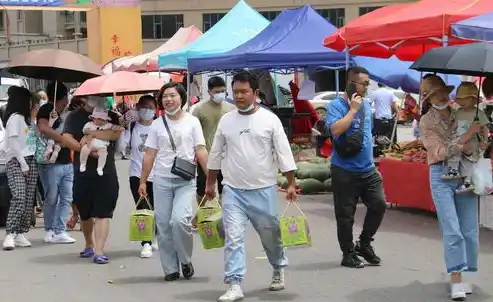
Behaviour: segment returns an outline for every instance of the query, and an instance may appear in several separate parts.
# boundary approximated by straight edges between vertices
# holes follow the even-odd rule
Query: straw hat
[[[420,85],[420,94],[422,98],[422,102],[426,101],[432,95],[441,89],[443,89],[449,94],[454,90],[454,86],[450,85],[446,85],[442,78],[436,75],[431,74],[427,74],[423,79]]]
[[[479,92],[479,90],[477,86],[472,82],[463,82],[457,87],[456,99],[462,99],[471,97],[478,98]]]

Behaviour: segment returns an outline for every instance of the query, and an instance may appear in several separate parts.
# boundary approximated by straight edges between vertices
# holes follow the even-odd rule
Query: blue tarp
[[[388,59],[382,59],[366,57],[353,57],[352,59],[356,65],[364,67],[369,71],[371,79],[394,89],[401,89],[406,92],[415,93],[419,93],[419,89],[421,74],[417,71],[409,69],[413,62],[404,62],[395,57],[392,57]],[[447,80],[448,84],[453,85],[457,87],[461,81],[459,76],[455,75],[448,75]],[[445,75],[439,74],[438,75],[445,79]]]
[[[190,58],[188,62],[189,70],[194,73],[203,71],[220,70],[227,70],[241,68],[264,69],[278,69],[298,67],[309,67],[324,66],[332,68],[340,68],[345,66],[345,54],[324,47],[323,39],[337,29],[308,5],[305,5],[296,9],[284,10],[266,29],[246,43],[230,51],[207,58]]]
[[[457,37],[462,38],[481,41],[493,41],[493,12],[460,21],[453,24],[451,26],[452,35]]]
[[[246,42],[255,36],[269,25],[269,21],[245,2],[241,0],[217,23],[197,40],[176,51],[169,52],[159,55],[158,65],[162,69],[174,69],[187,70],[187,60],[190,58],[204,58],[223,53],[231,50]]]

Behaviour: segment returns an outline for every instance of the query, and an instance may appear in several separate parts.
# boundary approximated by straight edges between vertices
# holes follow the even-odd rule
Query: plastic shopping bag
[[[222,221],[222,209],[218,199],[207,201],[203,198],[197,210],[197,215],[196,213],[198,231],[201,238],[202,244],[205,249],[212,249],[219,248],[223,247],[225,243],[225,239],[224,228]]]
[[[311,238],[309,229],[307,219],[303,212],[301,210],[297,203],[291,201],[286,207],[285,211],[280,218],[280,226],[282,246],[286,247],[291,246],[307,245],[311,246]],[[295,205],[301,215],[297,216],[287,216],[285,215],[287,211],[291,204]]]
[[[154,211],[146,209],[140,209],[132,212],[130,216],[129,235],[129,241],[152,241],[154,238],[155,230],[155,226]],[[149,209],[152,209],[151,205],[146,197],[141,197],[136,206],[137,207],[142,200],[146,200]]]
[[[493,179],[492,168],[491,164],[490,159],[484,158],[480,158],[477,163],[475,163],[472,171],[471,180],[474,186],[474,193],[481,196],[490,195],[493,191]]]

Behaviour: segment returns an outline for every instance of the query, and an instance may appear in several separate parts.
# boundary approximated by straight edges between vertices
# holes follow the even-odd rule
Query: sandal
[[[86,248],[81,252],[80,253],[80,257],[83,258],[90,258],[94,256],[94,252],[93,248]]]
[[[95,255],[93,258],[93,262],[96,264],[107,264],[109,260],[107,256],[101,255]]]

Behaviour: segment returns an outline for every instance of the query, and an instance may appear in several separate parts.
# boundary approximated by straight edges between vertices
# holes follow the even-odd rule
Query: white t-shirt
[[[223,184],[228,185],[234,188],[248,190],[265,188],[276,184],[276,177],[279,169],[283,172],[296,170],[296,166],[289,142],[279,118],[271,112],[263,108],[259,108],[256,112],[250,115],[242,115],[236,110],[226,113],[220,121],[209,155],[208,168],[212,170],[221,170],[223,177]]]
[[[129,176],[141,177],[143,158],[144,157],[146,141],[148,137],[151,127],[151,125],[143,125],[138,122],[135,122],[135,126],[131,132],[131,124],[128,128],[124,133],[123,141],[126,147],[129,143],[131,148],[130,153],[130,157]],[[152,182],[153,171],[152,169],[147,181]]]
[[[83,132],[90,131],[97,131],[108,130],[112,128],[113,126],[112,124],[108,122],[105,124],[101,126],[96,125],[94,122],[90,121],[85,124],[83,128]],[[110,143],[109,141],[101,140],[102,139],[93,138],[91,141],[91,148],[96,149],[100,149],[108,147]]]
[[[374,103],[375,109],[375,119],[388,119],[392,118],[392,107],[396,99],[393,93],[389,90],[383,87],[376,90],[370,95],[370,102]]]
[[[30,127],[27,125],[23,116],[19,114],[12,114],[8,120],[5,128],[6,147],[7,161],[14,157],[20,156],[24,157],[31,156],[35,154],[36,146],[36,132],[35,127]],[[17,154],[17,147],[19,150],[20,154]]]
[[[166,119],[173,137],[176,147],[176,154],[172,149],[168,134],[161,116],[152,123],[146,142],[146,147],[159,150],[155,159],[154,168],[154,175],[157,176],[171,178],[180,178],[170,172],[176,156],[189,161],[195,161],[195,148],[198,146],[205,146],[205,140],[199,120],[194,116],[185,112],[183,118],[179,120],[174,120]]]

